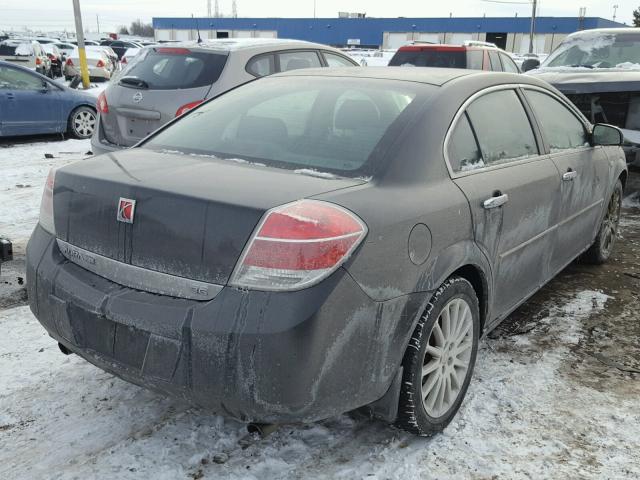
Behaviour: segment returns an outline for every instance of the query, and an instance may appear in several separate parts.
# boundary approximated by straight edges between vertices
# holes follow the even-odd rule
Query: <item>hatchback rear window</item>
[[[122,72],[120,85],[159,90],[195,88],[213,84],[218,80],[226,62],[227,56],[219,54],[200,52],[194,52],[184,48],[172,48],[164,48],[150,49],[142,52],[136,62],[132,63]],[[133,77],[139,82],[123,82],[124,77]]]
[[[466,68],[466,52],[463,50],[446,50],[424,49],[418,50],[398,50],[389,63],[389,66],[405,66],[428,67],[455,68]]]
[[[287,169],[315,169],[341,174],[357,172],[365,174],[372,172],[366,165],[376,148],[390,128],[414,101],[418,87],[410,83],[341,78],[266,78],[231,91],[204,105],[157,134],[143,145],[147,148],[259,163]]]
[[[15,55],[16,47],[17,46],[5,45],[0,44],[0,55],[5,56],[10,56]]]

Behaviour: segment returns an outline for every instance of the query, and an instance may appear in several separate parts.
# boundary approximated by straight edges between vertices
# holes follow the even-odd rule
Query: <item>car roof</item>
[[[640,35],[640,29],[636,28],[600,28],[598,29],[594,29],[584,30],[572,33],[566,37],[568,38],[573,37],[577,37],[585,35],[587,36],[595,34],[636,34]]]
[[[471,83],[476,82],[479,78],[495,80],[495,84],[518,84],[523,83],[540,86],[549,88],[546,83],[533,77],[520,74],[503,72],[489,72],[480,70],[428,67],[357,67],[320,68],[307,68],[278,73],[268,77],[299,76],[328,77],[342,77],[404,81],[428,84],[434,86],[442,86],[453,80],[462,79]]]
[[[194,41],[189,41],[167,44],[167,46],[174,47],[185,47],[216,51],[233,51],[246,50],[254,48],[271,47],[276,48],[280,46],[284,47],[315,48],[320,48],[329,50],[333,50],[333,47],[315,43],[300,40],[269,38],[230,38],[228,39],[204,39],[200,42]]]

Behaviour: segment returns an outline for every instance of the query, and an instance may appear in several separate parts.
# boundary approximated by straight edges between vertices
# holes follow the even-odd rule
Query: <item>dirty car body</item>
[[[622,129],[625,137],[625,150],[628,162],[640,166],[640,32],[636,29],[626,28],[588,30],[569,35],[539,68],[528,73],[549,82],[567,96],[583,113],[593,123],[602,122],[614,125]]]
[[[394,69],[362,68],[300,70],[272,76],[225,93],[159,130],[136,148],[104,155],[61,168],[47,182],[40,222],[28,244],[27,279],[31,309],[50,335],[66,349],[131,382],[175,395],[241,420],[267,422],[314,421],[367,405],[389,421],[396,415],[403,356],[416,325],[434,291],[454,273],[468,279],[477,291],[484,333],[489,330],[592,243],[614,184],[627,176],[621,148],[581,144],[553,154],[528,103],[539,93],[560,104],[588,139],[591,127],[573,106],[542,81],[504,73],[480,73],[458,69]],[[523,128],[511,136],[512,147],[490,145],[503,137],[478,129],[485,160],[467,129],[468,120],[480,124],[486,107],[517,112]],[[314,233],[323,217],[341,224],[317,238]],[[581,173],[578,182],[563,181],[563,174],[573,167]]]

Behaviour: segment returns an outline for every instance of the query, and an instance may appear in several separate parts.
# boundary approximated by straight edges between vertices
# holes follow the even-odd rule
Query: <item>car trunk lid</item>
[[[267,209],[296,200],[364,183],[359,179],[321,178],[301,175],[289,170],[264,167],[236,161],[157,152],[139,148],[102,156],[61,169],[56,173],[54,200],[56,232],[58,238],[84,250],[127,264],[180,277],[223,285],[227,282],[246,242]],[[132,224],[117,220],[120,198],[135,201]]]

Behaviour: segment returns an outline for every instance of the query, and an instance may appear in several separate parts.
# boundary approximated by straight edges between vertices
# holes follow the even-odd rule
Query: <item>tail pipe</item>
[[[279,428],[279,424],[255,423],[249,423],[247,426],[247,430],[249,434],[253,435],[257,435],[263,438],[268,436]]]
[[[61,343],[58,343],[58,346],[61,352],[66,355],[69,355],[74,353]]]

